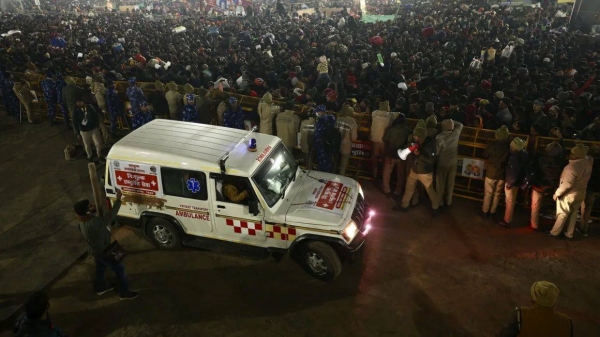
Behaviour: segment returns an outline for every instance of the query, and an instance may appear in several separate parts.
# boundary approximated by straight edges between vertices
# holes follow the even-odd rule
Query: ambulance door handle
[[[222,205],[217,205],[217,208],[220,209],[226,209],[226,207]]]

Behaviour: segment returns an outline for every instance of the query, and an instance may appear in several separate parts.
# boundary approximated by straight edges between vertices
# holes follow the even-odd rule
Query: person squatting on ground
[[[482,215],[486,218],[492,218],[496,213],[501,193],[505,183],[505,170],[506,164],[509,154],[509,143],[508,138],[510,134],[508,128],[503,125],[495,133],[495,140],[487,144],[486,148],[483,153],[483,158],[486,159],[485,163],[484,198],[482,208]]]
[[[505,212],[503,220],[499,222],[499,225],[506,228],[510,227],[513,218],[517,195],[520,186],[526,174],[526,169],[529,160],[527,154],[524,150],[526,145],[525,141],[516,136],[510,144],[510,155],[505,173]]]
[[[394,195],[401,196],[404,191],[405,183],[407,174],[406,169],[406,161],[401,159],[398,155],[398,150],[406,148],[408,146],[409,136],[412,132],[405,124],[406,119],[404,114],[400,113],[394,120],[391,126],[386,129],[382,139],[384,143],[385,154],[385,158],[382,178],[383,184],[383,192],[388,195],[391,193],[390,183],[392,171],[396,168],[396,185],[394,191]]]
[[[50,302],[47,294],[42,291],[37,291],[26,301],[24,308],[24,313],[16,320],[13,331],[15,337],[61,337],[65,336],[62,331],[54,326],[49,314]]]
[[[82,200],[75,203],[74,208],[79,224],[80,230],[89,247],[91,254],[94,258],[96,266],[96,270],[95,279],[93,284],[97,295],[101,295],[114,289],[114,285],[108,283],[105,276],[105,271],[108,266],[115,274],[118,280],[118,291],[121,300],[132,299],[137,297],[138,293],[130,290],[128,281],[125,274],[125,268],[121,262],[115,262],[105,257],[104,252],[107,247],[111,244],[111,239],[110,228],[115,220],[121,206],[122,193],[118,189],[116,195],[116,200],[111,210],[105,215],[101,217],[96,214],[97,210],[95,205],[88,200]]]
[[[441,132],[435,138],[435,142],[437,157],[436,182],[436,192],[439,198],[439,203],[441,207],[447,206],[451,206],[457,168],[457,163],[458,141],[463,128],[463,124],[451,119],[447,119],[441,122]]]
[[[517,307],[512,314],[509,324],[504,327],[496,337],[537,337],[546,336],[559,337],[573,337],[573,324],[570,317],[555,311],[555,307],[559,294],[559,290],[556,285],[547,281],[537,281],[531,286],[530,290],[532,306],[528,307]]]
[[[85,105],[82,98],[78,98],[76,101],[76,107],[73,116],[73,126],[77,134],[79,139],[83,141],[84,146],[89,163],[94,161],[94,152],[91,144],[93,144],[95,148],[97,157],[98,160],[102,160],[102,153],[103,143],[101,134],[99,128],[100,121],[99,120],[99,116],[91,105]]]
[[[587,155],[589,148],[579,142],[571,151],[568,164],[563,170],[561,174],[559,186],[552,197],[556,202],[556,221],[553,228],[547,235],[558,238],[564,232],[564,236],[569,239],[573,238],[577,216],[577,212],[584,201],[586,197],[586,189],[592,173],[593,159]]]
[[[535,168],[534,180],[532,184],[531,195],[531,212],[530,225],[531,229],[536,230],[539,228],[539,216],[542,204],[543,197],[548,194],[553,193],[558,186],[561,172],[564,166],[563,149],[559,143],[554,141],[549,143],[534,162]]]
[[[415,143],[419,144],[419,148],[415,149],[408,157],[406,161],[410,172],[407,179],[405,191],[399,209],[396,205],[393,210],[400,210],[408,213],[408,208],[418,181],[423,184],[431,202],[433,212],[432,216],[436,217],[440,215],[439,204],[439,200],[433,186],[433,168],[436,160],[435,145],[433,140],[427,136],[427,130],[418,126],[413,132],[413,138]]]

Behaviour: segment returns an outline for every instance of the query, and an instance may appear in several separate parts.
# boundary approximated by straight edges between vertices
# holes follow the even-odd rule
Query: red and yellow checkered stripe
[[[275,225],[268,225],[267,223],[266,228],[267,237],[270,238],[282,240],[287,241],[292,241],[297,237],[297,233],[295,228],[291,228]]]

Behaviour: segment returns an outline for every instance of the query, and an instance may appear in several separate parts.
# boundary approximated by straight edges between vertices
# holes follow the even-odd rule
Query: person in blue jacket
[[[49,71],[45,79],[41,81],[40,85],[46,102],[47,108],[47,118],[51,125],[55,125],[56,109],[57,100],[56,91],[56,84],[54,78],[54,74]]]
[[[120,99],[118,93],[115,88],[113,80],[109,80],[105,83],[107,84],[106,93],[106,101],[107,109],[109,114],[110,128],[110,132],[111,136],[115,136],[117,128],[117,120],[118,116],[123,116],[123,104]]]
[[[70,130],[71,128],[69,121],[69,117],[68,108],[66,102],[62,98],[62,93],[63,89],[67,84],[65,80],[61,74],[57,72],[55,82],[55,89],[56,99],[58,102],[60,107],[61,113],[68,129]]]
[[[328,172],[333,172],[334,165],[333,161],[333,157],[336,151],[339,150],[332,147],[327,140],[327,135],[331,128],[336,129],[336,121],[335,117],[326,113],[326,108],[324,105],[320,105],[315,108],[315,113],[317,114],[317,118],[314,135],[314,149],[316,150],[318,169],[319,171]]]
[[[245,121],[245,115],[242,110],[241,106],[239,106],[237,99],[233,97],[228,99],[229,106],[223,116],[224,120],[224,124],[226,127],[244,130],[245,128],[244,119]]]
[[[185,103],[186,103],[183,109],[182,118],[183,121],[192,122],[198,122],[198,114],[196,106],[195,97],[195,95],[191,93],[185,95]]]
[[[137,82],[135,77],[129,78],[129,86],[126,91],[126,94],[130,102],[131,106],[131,110],[133,114],[132,126],[132,130],[134,130],[138,127],[144,124],[143,120],[137,119],[136,121],[136,116],[141,116],[141,104],[147,101],[141,88],[137,86]]]

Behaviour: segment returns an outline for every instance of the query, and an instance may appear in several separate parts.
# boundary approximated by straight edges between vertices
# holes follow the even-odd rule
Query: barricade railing
[[[463,127],[459,141],[457,167],[454,195],[478,201],[483,201],[485,161],[482,154],[487,144],[495,138],[495,131],[471,127]],[[369,138],[370,134],[371,114],[354,114],[358,125],[358,140],[352,144],[352,151],[346,175],[357,178],[371,179],[372,165],[372,144]],[[15,80],[26,79],[37,96],[39,100],[33,104],[34,112],[45,115],[47,111],[46,105],[40,85],[43,75],[32,73],[14,73]],[[223,98],[224,92],[231,97],[235,97],[244,110],[249,111],[255,109],[260,102],[260,98],[224,91],[211,90],[210,95],[212,99]],[[535,144],[534,148],[536,153],[544,149],[546,145],[558,139],[549,137],[534,137]],[[126,108],[128,103],[125,93],[129,84],[125,81],[118,81],[114,84]],[[585,143],[589,145],[600,145],[600,142],[593,142],[567,139],[563,139],[563,143],[567,151],[578,143]],[[141,82],[139,84],[145,94],[156,91],[155,83]],[[309,108],[303,105],[295,105],[294,111],[301,115],[307,113]],[[74,77],[76,84],[84,87],[88,85],[85,79]],[[529,195],[521,193],[519,200],[524,204],[528,204]],[[413,128],[419,120],[413,119],[407,119],[406,126]],[[529,143],[530,135],[523,135],[511,134],[511,137],[519,137]],[[283,106],[285,101],[274,99],[273,103]],[[128,123],[119,122],[120,128],[127,129]],[[211,112],[214,121],[216,124],[216,107]],[[178,91],[183,94],[183,86],[178,85]],[[61,117],[59,108],[55,107],[58,111],[57,116]],[[594,214],[599,213],[600,209],[594,209]],[[195,94],[199,94],[199,89],[195,87]],[[104,123],[109,123],[106,117]],[[378,161],[380,168],[382,163]],[[131,118],[130,112],[127,117]],[[168,115],[168,111],[163,114]]]

